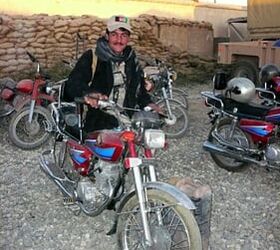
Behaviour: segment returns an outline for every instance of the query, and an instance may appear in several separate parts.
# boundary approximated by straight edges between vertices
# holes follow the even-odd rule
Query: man
[[[114,100],[125,107],[134,108],[138,105],[141,108],[148,106],[158,111],[157,105],[153,104],[145,88],[145,83],[142,70],[137,59],[134,51],[128,44],[130,39],[131,29],[128,18],[123,16],[112,16],[107,23],[106,35],[98,39],[95,51],[89,50],[84,53],[78,61],[74,69],[70,74],[64,90],[64,99],[67,101],[73,101],[75,97],[80,97],[84,96],[86,102],[90,107],[86,115],[85,130],[87,132],[100,129],[108,129],[119,126],[116,118],[106,113],[101,110],[97,109],[97,99],[107,100],[108,99]],[[98,98],[94,99],[90,97]]]

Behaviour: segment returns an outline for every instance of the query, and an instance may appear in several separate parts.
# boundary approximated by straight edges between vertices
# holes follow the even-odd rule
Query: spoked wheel
[[[120,249],[130,250],[134,249],[165,250],[177,249],[194,250],[202,249],[200,232],[194,217],[191,211],[181,206],[176,198],[161,190],[149,189],[151,190],[147,190],[148,204],[148,219],[152,240],[152,246],[147,246],[145,243],[144,233],[139,206],[139,201],[135,195],[125,204],[121,212],[118,225],[117,232],[118,241]]]
[[[248,148],[252,148],[253,144],[251,137],[246,133],[242,131],[239,127],[235,127],[235,129],[231,138],[229,138],[230,134],[232,133],[231,124],[232,121],[229,119],[225,119],[221,121],[220,122],[217,128],[217,129],[219,136],[232,145],[244,147]],[[224,156],[211,152],[210,154],[215,163],[220,167],[230,171],[239,171],[245,169],[248,164],[248,163],[236,160],[236,159]],[[218,141],[214,138],[212,134],[214,130],[214,128],[212,128],[209,134],[208,138],[209,142],[219,145]]]
[[[187,95],[183,90],[173,87],[172,90],[172,97],[169,98],[174,99],[180,102],[185,109],[188,109],[188,102]]]
[[[185,109],[181,106],[180,102],[177,101],[172,99],[168,99],[166,100],[162,100],[157,103],[161,109],[167,117],[163,119],[162,129],[165,133],[167,137],[172,139],[173,137],[174,139],[181,138],[187,132],[188,124],[188,117]],[[168,109],[166,103],[167,102],[169,102],[170,107],[171,111],[171,114],[168,114]]]
[[[52,128],[51,116],[48,110],[45,108],[39,106],[35,107],[31,124],[28,120],[30,109],[29,107],[25,107],[14,115],[11,120],[9,126],[9,136],[11,140],[14,144],[20,148],[25,149],[33,149],[39,147],[49,139]]]

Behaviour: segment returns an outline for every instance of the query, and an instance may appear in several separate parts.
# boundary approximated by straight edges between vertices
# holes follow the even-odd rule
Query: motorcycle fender
[[[178,199],[180,204],[186,208],[192,210],[196,209],[195,205],[194,204],[188,196],[183,192],[174,186],[170,184],[161,182],[149,182],[143,184],[145,188],[150,189],[154,189],[163,191],[174,197]],[[118,222],[119,214],[122,210],[125,205],[129,200],[129,199],[135,195],[136,195],[136,191],[133,189],[124,196],[121,200],[116,209],[116,216],[114,222],[114,223],[111,229],[107,234],[107,235],[111,235],[115,233],[116,233],[117,226]]]
[[[149,189],[153,189],[160,190],[169,194],[174,197],[176,197],[179,201],[181,205],[188,209],[192,210],[196,209],[195,205],[194,204],[188,196],[183,192],[174,186],[170,184],[161,182],[149,182],[143,184],[145,188]],[[132,190],[128,193],[127,193],[125,197],[121,200],[119,205],[118,207],[118,211],[120,211],[129,199],[134,195],[135,195],[135,190]]]
[[[18,98],[14,105],[15,109],[17,112],[23,108],[25,106],[30,103],[31,99],[31,96],[21,96],[21,98],[20,98],[17,97],[19,97],[20,96],[16,97],[17,99]]]

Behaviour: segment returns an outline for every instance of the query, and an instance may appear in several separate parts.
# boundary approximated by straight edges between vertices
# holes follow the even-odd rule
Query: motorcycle
[[[280,70],[276,65],[272,64],[265,64],[261,69],[259,75],[259,80],[261,84],[261,88],[255,88],[258,92],[258,96],[262,99],[262,104],[268,106],[280,106]]]
[[[262,105],[258,103],[251,103],[256,94],[254,85],[248,78],[234,78],[227,82],[220,79],[225,78],[218,76],[214,77],[214,84],[213,91],[204,91],[200,93],[205,100],[205,104],[212,109],[208,114],[212,127],[209,133],[208,138],[203,145],[204,150],[209,151],[212,158],[216,164],[220,167],[230,171],[236,171],[243,170],[250,163],[258,165],[263,167],[276,169],[280,170],[280,150],[279,139],[280,107],[270,107]]]
[[[187,132],[188,124],[188,117],[186,111],[188,107],[187,97],[186,99],[187,94],[182,90],[173,87],[173,83],[176,78],[176,72],[169,67],[169,69],[164,63],[157,62],[157,66],[148,66],[144,67],[144,72],[146,84],[146,88],[148,92],[151,96],[153,101],[160,107],[167,116],[163,125],[162,128],[168,138],[181,138]]]
[[[51,119],[50,113],[47,106],[58,98],[59,89],[62,83],[68,79],[66,79],[56,82],[48,81],[46,76],[42,73],[39,62],[31,53],[27,52],[28,55],[32,62],[36,64],[35,80],[27,79],[22,80],[16,84],[14,89],[6,87],[1,91],[1,95],[2,99],[10,101],[11,110],[15,111],[9,123],[8,133],[11,140],[15,145],[22,149],[33,149],[38,147],[45,143],[49,139],[53,126]],[[7,91],[10,95],[6,95]]]
[[[62,192],[67,205],[71,206],[77,216],[81,211],[90,216],[96,216],[106,209],[115,209],[116,213],[114,225],[108,234],[117,234],[117,238],[120,249],[201,249],[201,236],[192,211],[195,207],[189,197],[174,186],[157,180],[155,151],[164,148],[166,144],[163,131],[159,129],[159,122],[157,113],[145,111],[136,112],[130,120],[123,114],[125,110],[112,101],[99,101],[99,108],[116,116],[120,123],[118,129],[96,131],[85,135],[83,131],[83,102],[82,98],[76,98],[74,103],[55,102],[51,104],[52,115],[57,131],[53,149],[43,152],[40,158],[40,166],[43,171],[59,188]],[[133,186],[129,186],[129,177],[132,173]],[[79,132],[74,134],[74,130]]]

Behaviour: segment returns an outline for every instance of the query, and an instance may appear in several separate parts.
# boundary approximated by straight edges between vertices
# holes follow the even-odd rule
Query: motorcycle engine
[[[95,209],[104,204],[104,203],[108,198],[113,189],[115,189],[120,179],[120,165],[99,160],[95,165],[95,178],[83,177],[79,180],[77,188],[77,194],[79,199],[87,208],[91,209]]]
[[[276,163],[276,162],[280,162],[280,145],[272,144],[274,145],[269,145],[265,151],[265,157],[266,157],[268,161]]]

